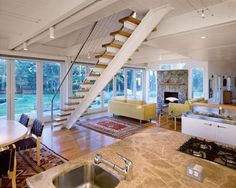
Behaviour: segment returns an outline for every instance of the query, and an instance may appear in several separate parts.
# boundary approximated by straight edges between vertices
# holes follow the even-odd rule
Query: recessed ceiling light
[[[201,39],[205,39],[207,37],[205,36],[201,36]]]
[[[27,42],[24,42],[23,45],[23,50],[26,51],[28,50],[27,46]]]
[[[54,39],[55,37],[55,32],[54,27],[50,27],[49,30],[49,37],[50,39]]]

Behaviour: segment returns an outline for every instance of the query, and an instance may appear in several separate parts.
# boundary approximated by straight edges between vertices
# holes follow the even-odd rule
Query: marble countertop
[[[199,114],[195,114],[191,112],[190,112],[183,113],[183,116],[193,118],[205,120],[219,123],[223,123],[232,125],[236,125],[236,121],[234,120],[225,119],[216,117],[210,117],[206,115]]]
[[[189,187],[193,188],[206,187],[214,188],[219,187],[235,188],[236,182],[236,171],[232,169],[195,157],[176,151],[180,146],[190,138],[188,136],[181,133],[164,129],[157,127],[151,127],[153,128],[148,128],[141,132],[126,138],[109,146],[96,151],[72,161],[63,164],[36,175],[27,179],[27,185],[31,188],[36,188],[45,187],[50,188],[54,187],[52,181],[55,177],[62,173],[64,173],[81,165],[87,163],[92,163],[96,153],[100,153],[105,157],[118,164],[123,166],[123,162],[116,153],[119,153],[133,161],[134,166],[133,171],[134,178],[130,181],[127,181],[119,174],[102,164],[100,166],[120,178],[121,180],[117,187],[122,188],[130,187],[135,188],[144,188],[172,187],[176,188],[181,187]],[[186,168],[189,163],[196,163],[204,167],[204,181],[201,183],[197,181],[193,180],[186,176]]]

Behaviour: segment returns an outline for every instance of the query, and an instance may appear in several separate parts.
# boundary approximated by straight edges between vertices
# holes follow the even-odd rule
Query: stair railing
[[[71,64],[65,75],[62,80],[59,86],[56,91],[51,100],[51,128],[53,131],[53,127],[54,113],[53,115],[54,107],[54,100],[61,88],[64,82],[71,70],[73,66],[80,54],[90,37],[94,30],[98,22],[99,21],[96,21],[90,31],[89,34],[79,50],[74,60]]]

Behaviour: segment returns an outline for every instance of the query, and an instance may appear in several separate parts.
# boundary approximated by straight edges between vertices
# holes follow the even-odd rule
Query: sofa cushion
[[[125,98],[122,96],[118,97],[113,97],[112,100],[115,101],[122,102],[126,102],[126,98]]]
[[[144,104],[143,100],[131,99],[127,99],[127,101],[126,102],[130,104],[143,105]]]

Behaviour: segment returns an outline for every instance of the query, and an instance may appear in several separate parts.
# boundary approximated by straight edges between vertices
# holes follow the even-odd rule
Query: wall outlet
[[[200,182],[204,181],[203,180],[203,167],[197,164],[189,164],[187,167],[187,176],[188,176]]]

